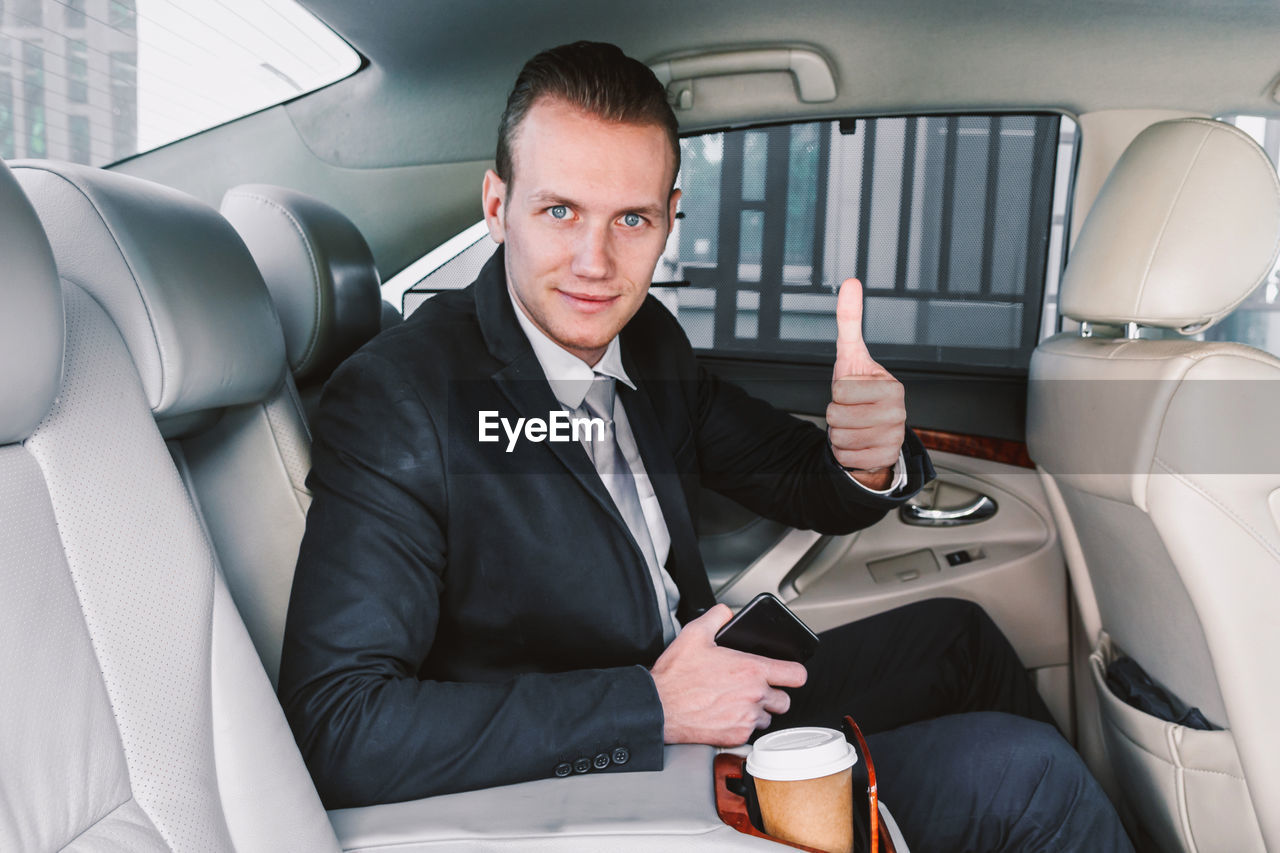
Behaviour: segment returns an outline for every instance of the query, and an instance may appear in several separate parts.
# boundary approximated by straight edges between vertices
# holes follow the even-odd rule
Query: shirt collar
[[[596,373],[609,376],[635,390],[635,386],[626,373],[621,360],[619,339],[616,335],[609,343],[604,354],[594,368],[553,341],[529,319],[517,302],[508,285],[507,291],[518,322],[529,342],[555,397],[561,405],[571,410],[579,408]]]

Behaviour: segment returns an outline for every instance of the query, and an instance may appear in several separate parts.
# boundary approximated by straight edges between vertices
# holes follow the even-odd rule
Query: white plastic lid
[[[818,778],[839,772],[854,765],[857,761],[856,749],[837,730],[820,727],[797,727],[778,731],[759,737],[746,761],[746,770],[754,777],[774,781],[794,781]]]

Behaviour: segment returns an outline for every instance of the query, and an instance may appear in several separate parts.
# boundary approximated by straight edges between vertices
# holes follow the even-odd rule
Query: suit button
[[[574,773],[581,774],[587,773],[591,766],[591,760],[584,757],[580,757],[573,762],[572,769]]]
[[[621,765],[625,764],[629,761],[630,755],[629,750],[624,747],[616,747],[612,753],[612,762],[617,765]]]
[[[608,753],[601,753],[596,755],[593,761],[593,765],[596,770],[603,770],[607,768],[611,761],[610,757]]]
[[[554,772],[555,776],[562,778],[571,774],[572,768],[568,762],[563,762],[555,765]]]

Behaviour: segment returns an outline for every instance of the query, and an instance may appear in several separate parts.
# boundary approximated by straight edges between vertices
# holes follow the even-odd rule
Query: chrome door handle
[[[901,506],[899,512],[902,521],[910,525],[948,527],[977,523],[992,517],[998,509],[996,502],[986,495],[980,495],[971,503],[964,506],[946,509],[937,509],[908,503]]]

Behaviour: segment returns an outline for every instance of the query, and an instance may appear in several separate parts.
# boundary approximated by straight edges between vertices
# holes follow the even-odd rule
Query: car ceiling
[[[689,131],[793,118],[959,111],[1046,109],[1076,115],[1110,109],[1178,110],[1210,115],[1241,113],[1280,114],[1271,93],[1280,68],[1280,2],[1232,0],[857,0],[734,0],[602,2],[598,0],[299,0],[365,56],[368,66],[327,88],[111,167],[171,185],[216,205],[227,188],[246,182],[277,183],[316,195],[348,214],[367,236],[384,278],[480,219],[479,186],[493,156],[496,127],[507,93],[522,63],[539,50],[577,39],[610,40],[646,63],[689,54],[759,47],[808,47],[829,59],[838,94],[830,103],[800,104],[789,76],[780,72],[697,81],[694,108],[679,113],[682,129]]]
[[[720,99],[680,116],[686,130],[765,119],[817,115],[1043,108],[1075,113],[1117,108],[1175,108],[1210,114],[1280,111],[1269,95],[1280,69],[1280,3],[1197,0],[1106,2],[1099,0],[872,0],[779,3],[775,0],[733,0],[604,2],[467,0],[450,4],[412,0],[300,0],[370,60],[366,71],[294,104],[289,113],[311,147],[345,166],[367,167],[470,160],[491,156],[494,130],[508,88],[523,61],[542,48],[580,38],[611,41],[646,62],[675,55],[757,46],[809,46],[830,59],[839,88],[835,103],[806,105],[770,97]]]

